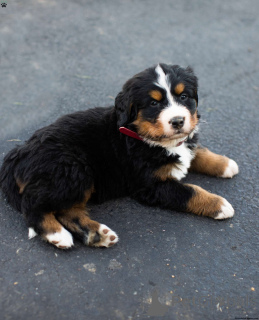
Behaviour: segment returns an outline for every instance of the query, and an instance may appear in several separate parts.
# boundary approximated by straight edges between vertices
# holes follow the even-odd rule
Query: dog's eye
[[[186,101],[188,99],[188,95],[184,93],[182,94],[181,94],[180,98],[182,101]]]
[[[154,100],[152,101],[151,102],[151,106],[155,106],[159,105],[159,102],[158,102]]]

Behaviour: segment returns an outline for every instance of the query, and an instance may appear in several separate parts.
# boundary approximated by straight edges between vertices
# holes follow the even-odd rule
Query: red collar
[[[119,131],[122,133],[126,135],[141,141],[143,141],[143,139],[135,132],[131,130],[126,128],[127,127],[121,127],[120,126]],[[184,140],[180,142],[175,146],[177,147],[184,143],[187,140]]]
[[[122,133],[136,139],[143,141],[143,139],[135,132],[131,130],[124,127],[120,127],[119,130]]]

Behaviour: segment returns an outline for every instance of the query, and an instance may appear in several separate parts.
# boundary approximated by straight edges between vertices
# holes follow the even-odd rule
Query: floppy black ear
[[[126,125],[129,121],[130,120],[131,106],[130,95],[129,90],[125,90],[124,88],[124,90],[120,92],[117,96],[115,100],[115,107],[117,118],[117,123],[118,127],[120,127]]]
[[[123,89],[117,96],[115,100],[115,107],[117,118],[117,123],[118,127],[124,126],[135,120],[137,116],[138,106],[137,108],[137,103],[134,99],[134,95],[136,100],[136,91],[138,88],[136,85],[136,81],[135,77],[134,77],[129,80],[126,83],[123,87]]]
[[[196,100],[197,106],[198,108],[198,94],[197,89],[195,89],[194,94],[194,99]]]
[[[188,66],[185,70],[192,81],[195,87],[194,93],[194,97],[197,103],[197,108],[198,106],[198,78],[196,76],[192,67]]]

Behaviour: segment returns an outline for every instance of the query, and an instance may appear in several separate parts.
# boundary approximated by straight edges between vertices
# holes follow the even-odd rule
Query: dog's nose
[[[170,123],[173,127],[173,128],[177,129],[181,129],[184,125],[185,119],[185,117],[176,117],[172,118],[169,122],[169,125]]]

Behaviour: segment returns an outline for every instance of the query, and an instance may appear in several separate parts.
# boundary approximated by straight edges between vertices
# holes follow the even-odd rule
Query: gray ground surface
[[[108,249],[92,249],[77,243],[73,250],[61,251],[37,239],[28,240],[26,227],[21,215],[16,212],[0,196],[0,285],[1,319],[147,319],[232,319],[249,316],[259,319],[258,300],[258,210],[259,206],[258,161],[259,113],[258,109],[259,87],[258,65],[259,43],[259,0],[197,1],[178,0],[170,1],[140,1],[26,0],[18,2],[7,0],[7,8],[0,8],[0,80],[1,94],[0,111],[1,157],[17,143],[14,139],[25,141],[38,128],[50,123],[62,114],[96,106],[110,105],[124,82],[135,73],[158,62],[171,62],[176,64],[193,66],[199,78],[200,111],[202,115],[201,142],[217,153],[228,155],[237,161],[240,167],[240,174],[231,180],[224,180],[191,174],[186,180],[227,198],[237,211],[235,217],[227,221],[218,221],[180,213],[145,207],[129,199],[122,199],[91,207],[92,217],[114,229],[120,236],[120,244]],[[169,307],[157,307],[156,294],[161,304]]]

